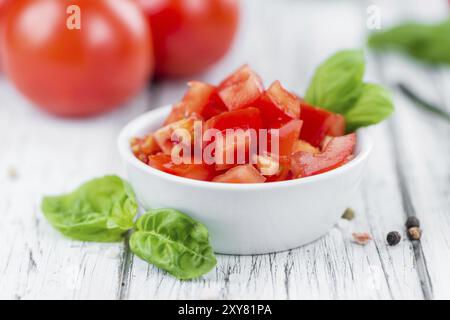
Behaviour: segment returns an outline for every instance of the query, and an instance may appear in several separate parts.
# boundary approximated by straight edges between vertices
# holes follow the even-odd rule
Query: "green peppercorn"
[[[401,238],[401,237],[400,233],[396,231],[391,231],[393,232],[389,232],[386,239],[387,239],[387,243],[391,246],[395,246],[396,245],[400,242]]]
[[[415,227],[419,228],[420,227],[420,223],[419,219],[414,216],[410,216],[405,223],[406,228],[409,229]]]

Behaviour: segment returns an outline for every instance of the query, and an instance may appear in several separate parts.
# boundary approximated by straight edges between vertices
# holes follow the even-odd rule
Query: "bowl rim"
[[[305,185],[326,180],[353,169],[367,159],[373,147],[372,139],[366,129],[361,129],[357,130],[357,147],[360,149],[355,158],[342,166],[327,172],[313,176],[290,180],[266,183],[241,184],[229,183],[222,183],[207,181],[203,181],[176,176],[156,169],[143,163],[135,157],[130,147],[130,140],[147,127],[153,127],[159,119],[168,114],[172,106],[169,105],[157,108],[140,115],[126,124],[120,132],[117,141],[119,152],[124,162],[129,164],[146,174],[150,176],[155,176],[176,183],[184,184],[193,187],[203,189],[211,189],[240,191],[251,190],[274,189]]]

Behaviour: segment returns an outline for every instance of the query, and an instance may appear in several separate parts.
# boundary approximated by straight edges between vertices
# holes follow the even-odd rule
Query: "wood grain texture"
[[[49,226],[38,209],[42,195],[64,192],[93,177],[110,173],[123,173],[115,145],[117,133],[126,122],[143,112],[180,100],[185,89],[185,81],[160,81],[122,109],[92,120],[61,120],[41,113],[24,100],[5,80],[0,79],[0,298],[9,299],[259,299],[421,299],[450,297],[450,277],[448,270],[450,259],[450,143],[450,125],[413,107],[411,103],[395,92],[396,113],[391,121],[370,129],[375,145],[360,194],[349,205],[356,210],[356,218],[353,222],[341,221],[324,237],[309,245],[282,253],[254,256],[219,256],[217,269],[195,281],[179,281],[132,255],[124,243],[110,244],[81,243],[65,239]],[[240,34],[230,55],[207,73],[198,78],[215,83],[246,61],[261,74],[267,85],[277,78],[290,89],[300,94],[304,92],[316,65],[337,49],[363,46],[367,31],[365,25],[367,5],[374,3],[382,8],[383,24],[390,24],[405,16],[430,18],[442,16],[442,1],[416,2],[423,15],[418,14],[402,1],[341,1],[243,0],[244,10]],[[447,70],[429,71],[397,57],[373,58],[369,62],[368,78],[391,85],[400,79],[419,89],[421,94],[450,109],[450,74]],[[389,248],[384,240],[390,230],[404,230],[403,224],[407,215],[415,214],[421,219],[425,232],[421,243],[411,244],[403,231],[401,244]],[[375,239],[366,246],[355,245],[351,239],[351,231],[368,231]]]
[[[130,107],[93,120],[63,120],[54,118],[38,111],[16,93],[2,78],[0,84],[0,191],[1,195],[0,208],[0,237],[2,244],[0,248],[0,298],[16,299],[93,298],[114,299],[120,288],[119,275],[122,269],[122,258],[123,244],[102,244],[84,243],[67,240],[50,227],[39,210],[40,200],[44,194],[55,194],[68,191],[84,181],[93,177],[110,173],[120,173],[121,165],[116,148],[115,137],[122,126],[129,120],[143,111],[147,104],[146,94],[138,97]]]
[[[434,115],[420,109],[398,92],[394,90],[396,109],[396,113],[388,125],[394,147],[393,151],[396,159],[396,168],[405,216],[416,216],[421,220],[424,233],[421,241],[413,244],[417,270],[425,298],[450,299],[449,291],[450,279],[445,267],[450,261],[449,233],[443,230],[449,230],[450,191],[450,127],[448,123]],[[446,69],[434,69],[393,54],[376,60],[381,79],[393,88],[399,83],[404,83],[415,90],[421,96],[447,110],[450,103],[448,94],[450,71]],[[401,5],[391,8],[390,13],[403,20],[416,19],[427,21],[446,17],[448,6],[445,1],[429,1],[425,9],[422,1],[411,1],[406,11]],[[379,1],[381,6],[387,1]]]

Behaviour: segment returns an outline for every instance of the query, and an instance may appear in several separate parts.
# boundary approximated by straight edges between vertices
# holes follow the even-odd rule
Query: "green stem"
[[[419,96],[404,84],[398,82],[397,86],[402,93],[419,107],[440,116],[448,121],[450,121],[450,114],[439,107],[425,100]]]

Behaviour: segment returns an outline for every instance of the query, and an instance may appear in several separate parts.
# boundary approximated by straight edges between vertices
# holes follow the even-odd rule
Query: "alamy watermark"
[[[66,20],[66,25],[67,29],[72,30],[80,30],[81,28],[81,10],[79,6],[77,5],[71,5],[67,7],[66,12],[68,16]]]
[[[366,23],[366,27],[370,30],[378,30],[382,28],[382,22],[381,17],[382,17],[381,13],[381,9],[379,6],[375,5],[371,5],[367,8],[366,12],[367,16]]]

